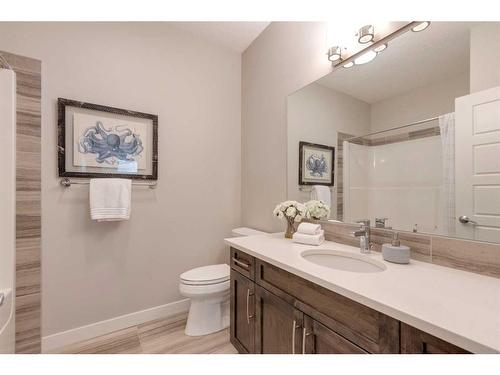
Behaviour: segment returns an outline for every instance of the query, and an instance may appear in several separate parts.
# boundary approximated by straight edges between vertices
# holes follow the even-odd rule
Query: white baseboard
[[[189,311],[190,302],[189,299],[183,299],[175,302],[120,316],[110,319],[79,327],[69,330],[42,337],[41,343],[42,345],[42,353],[49,352],[61,347],[92,338],[149,321],[174,315],[180,313]]]

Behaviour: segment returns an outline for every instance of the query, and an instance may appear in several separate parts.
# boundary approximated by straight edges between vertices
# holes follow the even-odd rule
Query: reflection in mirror
[[[431,233],[500,243],[500,69],[496,66],[500,56],[500,23],[466,22],[433,22],[426,30],[417,33],[409,31],[389,42],[388,47],[369,63],[348,68],[338,68],[328,75],[290,95],[287,102],[288,132],[287,186],[289,199],[308,201],[315,186],[299,184],[298,173],[307,173],[307,166],[299,154],[299,143],[303,142],[335,148],[332,163],[334,185],[322,184],[321,190],[331,201],[331,220],[350,222],[367,219],[375,226],[407,231]]]

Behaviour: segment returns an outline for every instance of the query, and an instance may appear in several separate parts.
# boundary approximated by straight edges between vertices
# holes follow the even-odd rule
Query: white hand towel
[[[313,185],[311,191],[311,199],[314,200],[318,200],[323,201],[330,209],[331,207],[331,192],[328,186],[320,185]]]
[[[295,232],[292,237],[292,241],[296,243],[298,243],[316,246],[321,245],[324,241],[325,240],[324,236],[324,232],[322,229],[321,232],[315,235],[309,235]]]
[[[304,223],[306,222],[299,224],[298,228],[297,229],[297,233],[307,234],[311,235],[315,235],[319,233],[321,230],[321,226],[320,224],[308,223]]]
[[[90,199],[90,205],[91,219],[99,221],[113,221],[128,220],[130,216],[131,204],[131,179],[105,178],[91,179],[89,191]]]

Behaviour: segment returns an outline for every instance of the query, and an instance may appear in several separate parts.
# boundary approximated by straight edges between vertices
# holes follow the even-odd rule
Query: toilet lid
[[[230,267],[226,264],[217,264],[208,266],[200,267],[187,271],[181,274],[180,278],[183,283],[194,285],[203,285],[220,283],[229,280],[230,274]]]

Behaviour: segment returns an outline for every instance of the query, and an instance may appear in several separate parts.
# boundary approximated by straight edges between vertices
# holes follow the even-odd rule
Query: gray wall
[[[470,80],[470,89],[471,93],[480,91],[500,85],[500,70],[497,65],[500,59],[500,22],[485,22],[471,29],[471,45]]]
[[[227,250],[222,240],[232,228],[240,224],[241,212],[240,139],[241,55],[163,24],[121,23],[0,23],[0,49],[42,60],[42,330],[43,336],[179,300],[178,277],[181,272],[193,267],[223,261]],[[74,186],[66,190],[59,186],[56,157],[57,130],[56,99],[62,97],[159,114],[159,185],[156,191],[134,187],[131,220],[127,222],[95,223],[89,219],[88,186]]]

